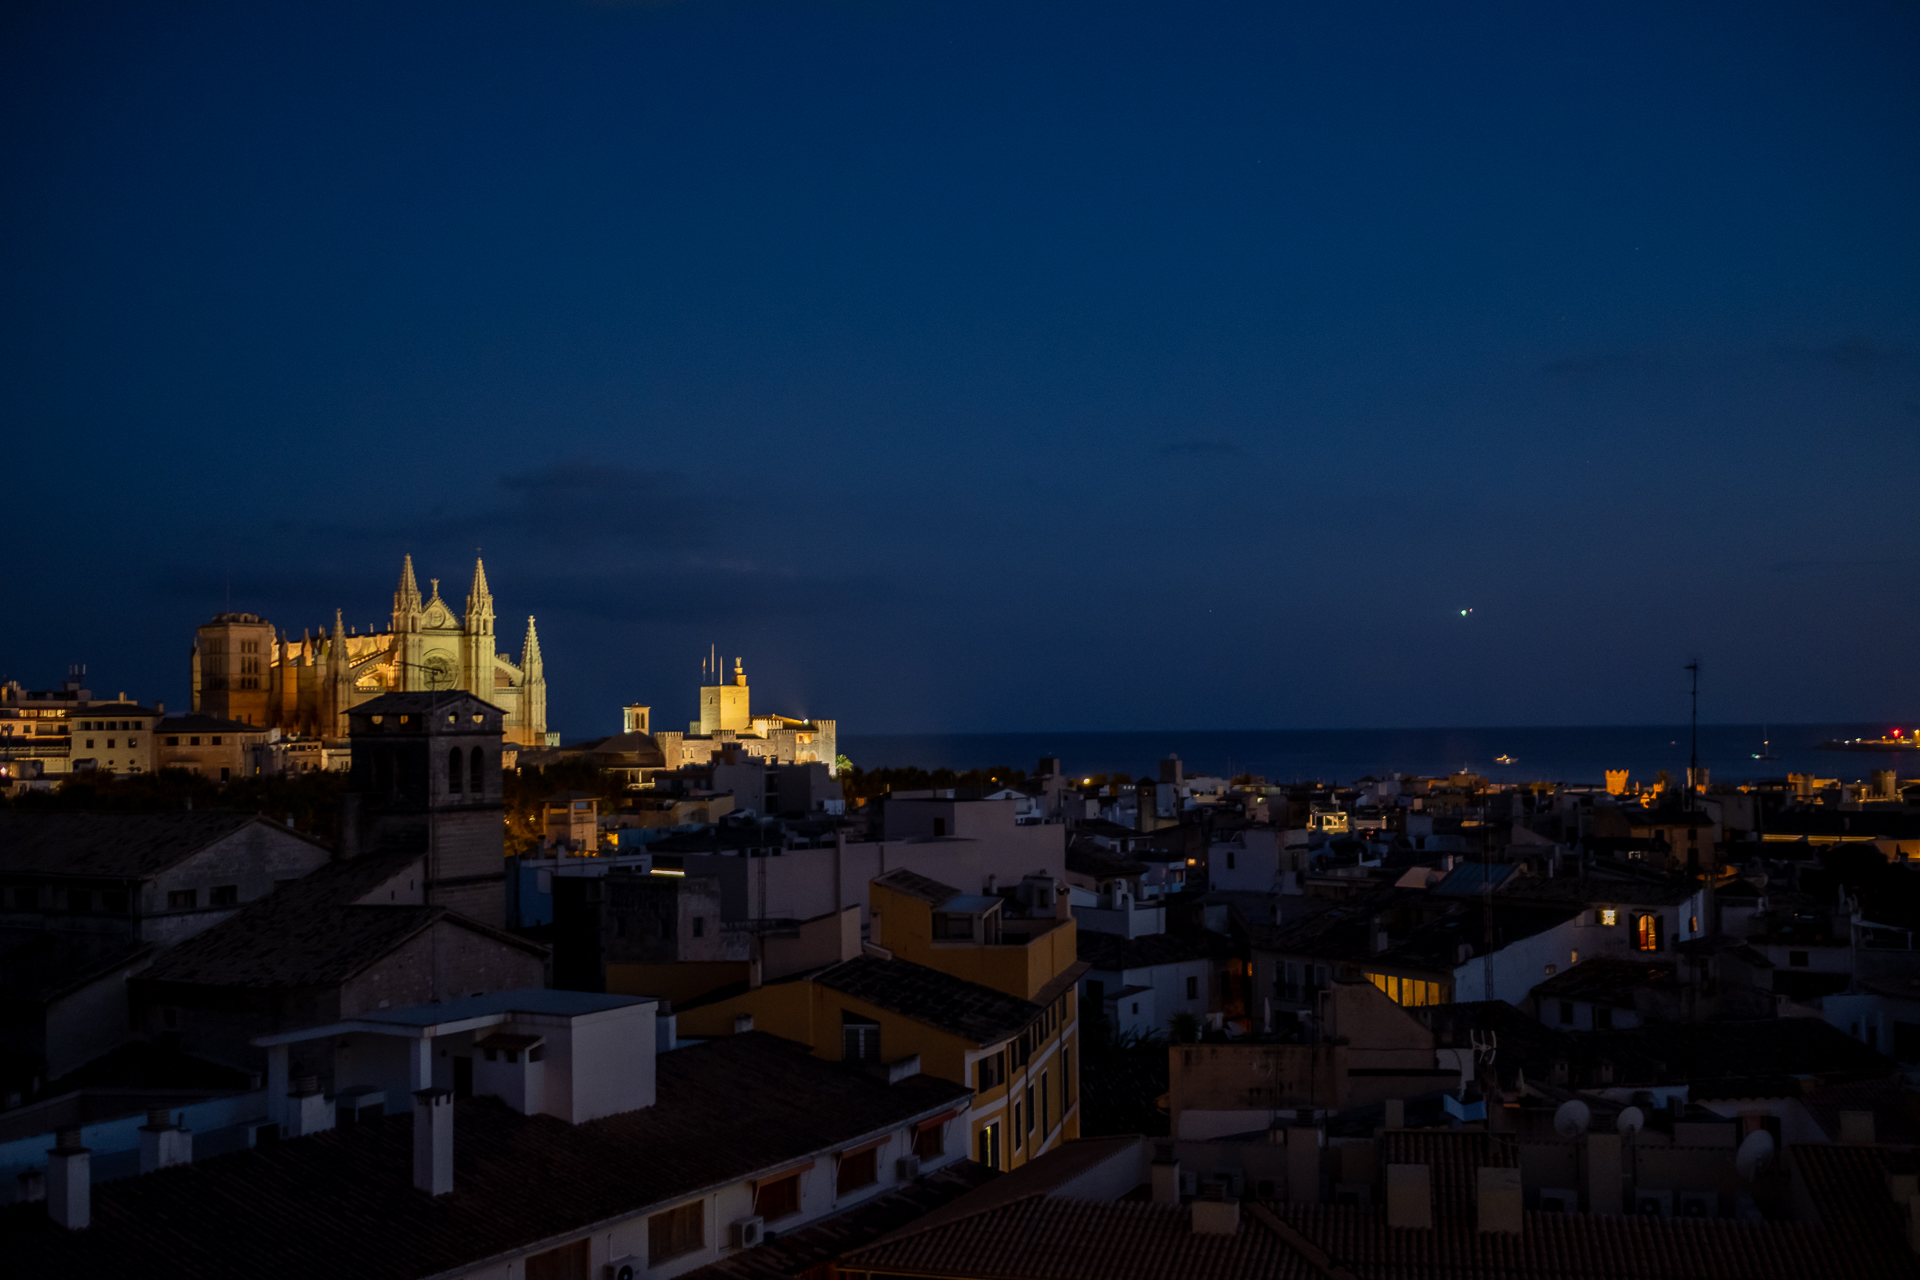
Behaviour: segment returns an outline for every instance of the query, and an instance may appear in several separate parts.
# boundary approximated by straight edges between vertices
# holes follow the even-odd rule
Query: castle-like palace
[[[332,629],[290,640],[257,615],[225,612],[198,628],[192,654],[193,710],[220,718],[280,728],[285,734],[345,739],[350,709],[377,696],[393,691],[464,690],[505,711],[505,739],[523,746],[548,746],[544,668],[534,620],[530,616],[519,662],[495,651],[495,608],[482,563],[477,560],[463,614],[456,614],[440,597],[438,579],[432,580],[430,597],[423,600],[409,554],[395,595],[390,629],[359,632],[346,626],[338,610]]]

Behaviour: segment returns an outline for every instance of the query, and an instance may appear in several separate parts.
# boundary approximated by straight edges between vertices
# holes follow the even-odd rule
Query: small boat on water
[[[1779,758],[1776,754],[1771,752],[1770,737],[1765,736],[1768,732],[1763,726],[1763,748],[1761,753],[1752,753],[1751,758],[1760,761],[1773,761]]]
[[[1509,765],[1517,763],[1517,758],[1504,753],[1495,757],[1495,763],[1505,765]]]

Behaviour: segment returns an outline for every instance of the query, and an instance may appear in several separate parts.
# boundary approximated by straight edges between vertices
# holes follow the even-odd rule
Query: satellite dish
[[[1744,1139],[1737,1151],[1735,1161],[1737,1170],[1744,1179],[1751,1182],[1770,1165],[1775,1151],[1775,1144],[1771,1134],[1764,1130],[1757,1130]]]
[[[1639,1107],[1629,1106],[1621,1111],[1616,1118],[1616,1129],[1621,1133],[1630,1136],[1644,1128],[1646,1121],[1645,1113]]]
[[[1555,1113],[1554,1122],[1555,1129],[1562,1137],[1573,1138],[1587,1130],[1591,1121],[1591,1110],[1583,1101],[1571,1100],[1559,1106]]]

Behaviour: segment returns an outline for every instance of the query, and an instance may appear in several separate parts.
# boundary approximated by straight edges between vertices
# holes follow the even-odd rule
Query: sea
[[[966,770],[1002,767],[1033,771],[1042,757],[1059,757],[1067,774],[1158,775],[1158,761],[1177,754],[1186,773],[1230,777],[1249,772],[1277,782],[1349,783],[1361,777],[1394,774],[1433,776],[1465,771],[1502,783],[1541,781],[1602,784],[1607,769],[1627,769],[1631,781],[1653,782],[1661,770],[1680,781],[1690,759],[1690,729],[1687,725],[1646,726],[1100,732],[841,735],[838,748],[855,766]],[[1903,777],[1920,776],[1920,752],[1842,752],[1820,749],[1823,740],[1880,737],[1893,726],[1881,724],[1715,725],[1698,727],[1698,757],[1714,782],[1737,783],[1803,773],[1846,781],[1864,780],[1875,770],[1894,769]]]

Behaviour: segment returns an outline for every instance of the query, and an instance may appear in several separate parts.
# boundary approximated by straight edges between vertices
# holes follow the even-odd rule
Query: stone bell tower
[[[342,857],[395,851],[427,855],[425,898],[497,929],[505,926],[504,806],[501,771],[504,712],[462,690],[385,693],[353,708],[349,714],[352,755],[349,796],[342,817]]]

